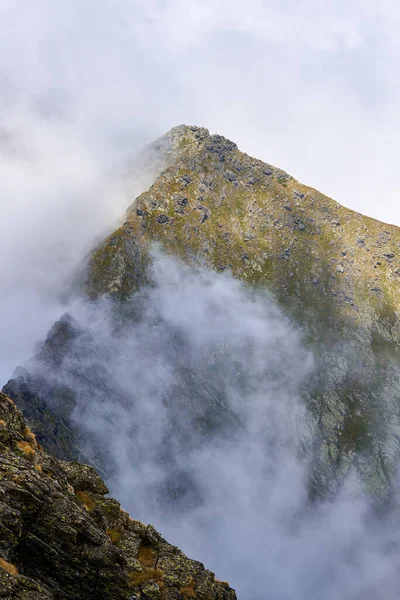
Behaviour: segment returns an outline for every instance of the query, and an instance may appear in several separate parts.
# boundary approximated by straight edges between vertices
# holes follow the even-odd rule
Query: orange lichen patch
[[[131,572],[128,577],[129,577],[130,583],[133,587],[136,587],[143,583],[147,581],[154,580],[160,585],[163,576],[163,572],[158,569],[150,569],[152,570],[147,570],[140,572]]]
[[[156,557],[153,551],[150,547],[145,545],[141,545],[139,548],[137,559],[144,567],[149,568],[153,568],[155,564]]]
[[[141,526],[145,528],[146,528],[146,524],[145,524],[142,522],[129,516],[129,521],[132,523],[137,526]],[[126,511],[122,511],[120,512],[124,512]]]
[[[106,532],[110,539],[113,544],[116,545],[120,542],[122,538],[122,534],[120,531],[113,529],[108,529]]]
[[[4,401],[9,404],[14,405],[14,402],[7,396],[4,393],[0,392],[0,401]]]
[[[1,558],[0,559],[0,568],[1,568],[11,575],[13,576],[17,576],[18,575],[18,571],[16,567],[12,564]]]
[[[22,477],[19,475],[12,473],[14,474],[7,474],[6,477],[15,483],[19,483],[22,481]]]
[[[41,464],[36,464],[35,466],[35,470],[40,473],[42,473],[43,472],[43,468]]]
[[[180,588],[179,593],[185,598],[197,598],[196,592],[195,592],[194,588],[195,584],[195,580],[193,579],[192,579],[189,585],[184,587]]]
[[[0,419],[0,428],[2,428],[6,427],[6,422],[4,420]]]
[[[33,445],[36,446],[37,444],[36,437],[32,430],[28,427],[26,427],[23,432],[24,437]]]
[[[24,441],[18,441],[17,443],[17,447],[18,447],[20,451],[28,457],[32,457],[35,455],[36,451],[34,447],[32,446],[30,442]]]
[[[93,510],[95,510],[94,509],[96,505],[94,501],[87,492],[82,491],[78,491],[75,495],[79,500],[85,507],[89,512]]]

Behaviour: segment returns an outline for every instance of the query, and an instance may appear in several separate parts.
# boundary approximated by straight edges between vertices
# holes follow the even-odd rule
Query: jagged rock
[[[228,585],[215,580],[214,574],[206,570],[202,564],[189,559],[177,548],[168,544],[154,528],[133,520],[120,507],[119,503],[106,496],[107,488],[93,468],[77,463],[59,462],[44,453],[13,402],[5,394],[0,394],[0,598],[7,600],[124,600],[132,599],[179,600],[194,598],[201,600],[235,600],[235,593]]]

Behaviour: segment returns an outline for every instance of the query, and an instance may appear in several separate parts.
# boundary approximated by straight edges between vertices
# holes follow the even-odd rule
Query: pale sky
[[[277,166],[347,206],[400,226],[397,171],[400,140],[400,4],[390,0],[236,0],[0,0],[0,273],[3,283],[0,301],[0,339],[8,341],[0,348],[0,376],[3,381],[16,365],[32,354],[34,342],[42,338],[61,311],[55,297],[67,275],[97,238],[123,216],[127,201],[114,186],[117,167],[141,146],[181,123],[200,125],[234,140],[242,150]]]
[[[317,188],[350,207],[381,219],[400,224],[400,210],[398,202],[397,164],[400,139],[399,112],[400,100],[400,4],[393,0],[241,0],[36,0],[0,0],[0,73],[6,99],[14,94],[36,106],[58,106],[69,116],[73,125],[92,147],[114,156],[156,136],[181,123],[203,125],[236,141],[241,149],[284,169],[303,182]]]

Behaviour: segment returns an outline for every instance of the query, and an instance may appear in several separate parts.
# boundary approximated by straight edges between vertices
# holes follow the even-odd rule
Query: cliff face
[[[153,527],[131,519],[120,507],[118,502],[107,496],[107,487],[93,468],[76,462],[59,462],[43,452],[21,414],[10,399],[0,393],[0,598],[7,600],[132,600],[136,598],[156,600],[184,600],[192,597],[201,600],[233,600],[237,597],[227,584],[216,581],[213,574],[200,563],[189,559],[177,548],[167,543]]]

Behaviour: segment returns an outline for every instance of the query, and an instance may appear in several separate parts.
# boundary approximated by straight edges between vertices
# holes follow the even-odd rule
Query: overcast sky
[[[205,126],[236,141],[242,150],[283,168],[302,181],[317,188],[346,205],[386,221],[400,223],[396,172],[400,139],[399,115],[400,95],[400,5],[394,0],[229,0],[51,0],[0,0],[0,60],[3,103],[22,96],[44,111],[55,111],[67,115],[96,148],[117,157],[120,152],[150,139],[183,122]]]
[[[0,339],[8,341],[0,347],[0,374],[2,381],[11,374],[13,367],[32,354],[34,342],[43,337],[61,310],[55,298],[66,276],[93,244],[122,217],[129,201],[116,187],[118,166],[142,146],[179,123],[202,125],[235,141],[242,150],[288,171],[299,180],[317,188],[347,206],[389,222],[400,224],[397,169],[400,132],[398,113],[400,104],[400,6],[393,0],[248,0],[5,0],[0,0],[0,275],[3,283],[0,301]]]

